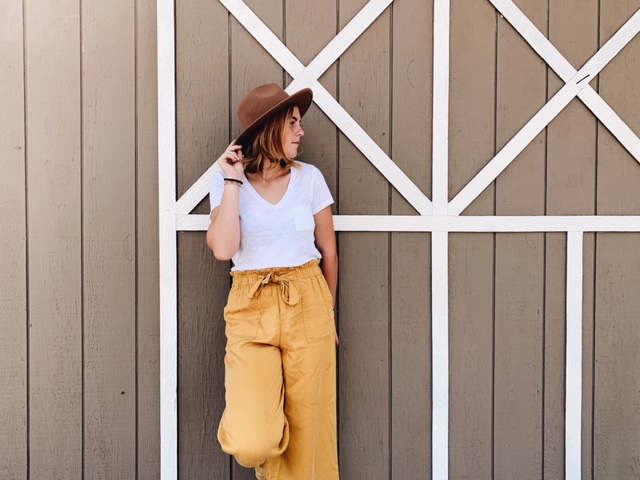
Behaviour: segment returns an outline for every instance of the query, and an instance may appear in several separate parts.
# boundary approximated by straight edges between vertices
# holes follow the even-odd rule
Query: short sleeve
[[[332,196],[323,175],[317,167],[313,166],[313,190],[312,211],[313,215],[319,212],[326,207],[334,203]]]
[[[214,174],[211,185],[209,197],[210,201],[210,213],[217,207],[220,205],[222,198],[224,190],[224,177],[221,171],[219,171]]]

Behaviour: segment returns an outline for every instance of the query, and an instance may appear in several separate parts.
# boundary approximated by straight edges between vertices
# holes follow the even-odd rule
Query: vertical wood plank
[[[157,80],[157,55],[156,0],[136,0],[136,132],[137,192],[136,210],[137,266],[138,284],[137,291],[136,368],[137,380],[137,476],[137,480],[157,480],[160,476],[160,408],[159,333],[159,305],[158,224],[159,220],[158,189]]]
[[[450,408],[450,478],[483,479],[492,477],[493,359],[494,234],[451,234],[450,239],[450,357],[451,361]],[[496,12],[490,3],[482,0],[476,0],[470,3],[452,2],[451,23],[450,164],[450,199],[454,196],[495,154],[495,90]],[[495,189],[492,183],[464,212],[471,215],[493,215]]]
[[[391,478],[429,478],[431,474],[431,325],[429,313],[431,309],[431,296],[429,290],[431,266],[431,244],[430,235],[425,234],[391,233],[391,397],[390,424]],[[431,141],[432,81],[433,7],[427,2],[416,4],[397,2],[393,3],[392,49],[392,97],[391,158],[430,198],[431,184]],[[403,197],[393,190],[391,214],[416,214],[414,210]]]
[[[388,478],[390,461],[389,442],[390,417],[389,296],[390,283],[389,272],[389,235],[384,233],[342,233],[339,244],[341,259],[340,290],[339,300],[341,344],[339,348],[340,371],[339,376],[339,440],[341,475],[346,478],[366,478],[371,480]],[[387,9],[340,58],[339,73],[339,91],[341,104],[384,151],[389,155],[390,99],[390,13]],[[390,193],[388,183],[344,136],[340,134],[339,197],[339,214],[385,214],[389,213]],[[339,25],[342,29],[366,2],[361,1],[341,1],[339,5]]]
[[[78,2],[56,1],[43,6],[29,1],[24,3],[25,19],[25,70],[27,178],[27,208],[29,327],[29,477],[33,479],[82,478],[82,325],[81,202],[80,29]]]
[[[494,475],[499,478],[540,478],[542,474],[543,451],[544,321],[544,234],[528,234],[501,234],[496,236],[495,280],[494,434]],[[499,149],[543,106],[547,98],[546,71],[544,63],[506,21],[500,18],[498,23],[497,94],[497,145]],[[496,215],[541,215],[545,213],[545,134],[543,131],[496,180]],[[544,34],[547,30],[547,4],[530,0],[523,0],[516,3]]]
[[[547,215],[595,215],[596,155],[596,117],[576,98],[550,124],[547,129]],[[547,234],[546,253],[544,396],[544,475],[559,478],[564,475],[565,455],[565,390],[566,274],[566,234]],[[549,15],[549,39],[575,68],[579,69],[598,49],[598,0],[585,1],[551,1]],[[591,440],[589,415],[592,394],[586,388],[591,382],[591,359],[586,354],[592,350],[586,347],[583,352],[584,366],[590,368],[583,368],[582,425],[583,429],[582,442],[583,461],[590,458]],[[584,281],[583,286],[583,332],[589,331],[594,323],[585,307],[585,296],[592,296],[592,283]],[[548,98],[552,97],[564,84],[549,68],[548,75],[549,89]],[[588,256],[590,249],[584,249],[583,273],[586,279],[595,258]],[[583,345],[587,346],[588,335],[583,337]]]
[[[229,459],[221,450],[216,438],[218,425],[224,406],[224,354],[225,338],[222,312],[229,289],[229,264],[216,261],[206,245],[205,236],[199,233],[180,233],[178,239],[178,311],[179,327],[178,340],[179,470],[181,478],[205,478],[226,479],[230,477]],[[176,3],[177,113],[178,197],[210,167],[229,142],[229,126],[228,13],[219,2],[194,1]],[[209,204],[207,197],[195,211],[201,213],[208,212]]]
[[[546,277],[545,292],[544,385],[544,472],[552,478],[564,476],[565,454],[565,420],[566,338],[566,323],[567,245],[565,233],[547,233],[546,238],[546,254],[545,271]],[[555,192],[553,196],[560,196],[561,192]],[[548,183],[552,183],[551,176]],[[550,187],[549,195],[552,196]]]
[[[136,473],[136,304],[136,207],[135,32],[135,8],[132,0],[121,0],[114,2],[82,1],[83,185],[83,212],[84,329],[84,400],[85,410],[84,433],[84,456],[85,476],[93,478],[134,478]]]
[[[597,234],[596,246],[595,361],[594,384],[595,391],[594,418],[593,472],[595,478],[631,478],[640,475],[640,438],[637,433],[640,429],[640,419],[637,413],[640,406],[640,401],[637,393],[640,388],[640,357],[637,346],[640,341],[640,331],[637,320],[640,307],[640,282],[638,278],[640,238],[637,234]],[[597,214],[637,214],[640,210],[640,198],[637,193],[640,182],[640,166],[601,125],[598,129],[598,177]],[[606,68],[599,77],[599,93],[635,133],[640,131],[638,93],[640,89],[640,66],[636,60],[640,54],[640,39],[636,37]],[[600,23],[600,44],[603,45],[640,6],[640,2],[636,0],[630,2],[614,1],[602,5]]]
[[[0,303],[3,307],[0,317],[0,331],[4,332],[0,337],[0,404],[0,425],[0,477],[8,479],[26,478],[28,474],[27,465],[27,319],[26,230],[25,152],[24,91],[23,75],[24,69],[23,32],[24,21],[22,3],[14,2],[5,6],[0,21],[0,70],[3,74],[0,78],[0,100],[3,107],[3,114],[0,118],[0,171],[0,224],[4,226],[4,233],[0,239],[0,266],[4,279],[0,284]]]
[[[596,283],[596,296],[595,365],[594,444],[593,473],[595,478],[633,478],[640,474],[638,458],[640,450],[638,407],[640,403],[637,392],[640,388],[640,357],[637,346],[640,341],[640,327],[637,321],[637,313],[640,308],[640,281],[637,275],[640,264],[637,252],[640,241],[638,234],[599,234],[597,240]]]

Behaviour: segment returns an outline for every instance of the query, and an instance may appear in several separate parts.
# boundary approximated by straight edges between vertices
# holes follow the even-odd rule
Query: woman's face
[[[293,113],[288,125],[285,127],[283,141],[283,149],[288,158],[292,159],[296,157],[300,142],[300,138],[305,134],[300,123],[300,114],[297,104],[294,108]]]

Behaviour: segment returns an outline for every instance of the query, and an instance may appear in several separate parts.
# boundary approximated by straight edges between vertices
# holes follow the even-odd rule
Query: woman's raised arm
[[[213,210],[211,216],[211,223],[207,232],[207,244],[218,260],[225,261],[230,260],[238,250],[240,245],[239,195],[239,191],[242,186],[241,180],[243,176],[244,167],[242,159],[243,157],[240,145],[236,145],[233,141],[217,161],[223,172],[226,179],[231,179],[231,181],[225,181],[224,190],[220,205]]]

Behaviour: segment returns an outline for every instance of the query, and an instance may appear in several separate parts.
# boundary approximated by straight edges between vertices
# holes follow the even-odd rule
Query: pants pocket
[[[303,322],[306,338],[308,342],[314,342],[324,338],[335,333],[335,321],[333,307],[333,300],[326,281],[323,276],[317,276],[305,280],[301,282],[303,286],[302,299]]]
[[[248,297],[248,292],[244,289],[236,289],[232,288],[229,295],[227,304],[224,309],[225,329],[225,334],[229,344],[235,343],[242,340],[247,341],[254,340],[257,336],[261,320],[261,316],[260,311],[255,300]]]

